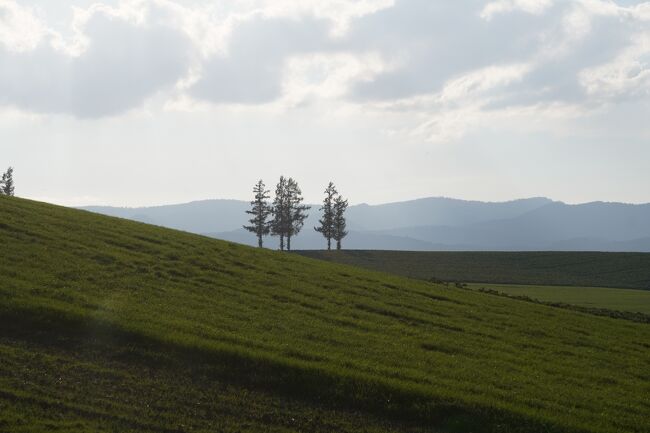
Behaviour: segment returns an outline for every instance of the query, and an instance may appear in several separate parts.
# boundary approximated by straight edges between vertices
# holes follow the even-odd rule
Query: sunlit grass
[[[646,325],[589,315],[492,296],[205,238],[194,235],[24,200],[0,197],[0,300],[0,317],[5,325],[2,357],[15,350],[16,357],[41,362],[50,370],[57,364],[46,357],[63,350],[63,365],[78,363],[74,348],[87,346],[85,341],[98,341],[102,348],[90,354],[92,369],[104,365],[101,354],[113,347],[134,347],[133,355],[123,354],[115,366],[105,367],[119,375],[133,367],[128,380],[92,384],[93,373],[76,379],[65,395],[71,402],[92,386],[110,402],[105,407],[91,396],[85,404],[90,411],[102,407],[107,417],[128,417],[130,386],[140,387],[140,375],[153,374],[163,403],[157,412],[165,415],[153,424],[178,429],[179,419],[193,419],[187,414],[193,398],[175,398],[177,384],[195,367],[203,379],[183,385],[190,396],[201,383],[234,383],[329,410],[344,408],[387,419],[465,431],[572,431],[623,432],[644,431],[649,404],[650,328]],[[36,382],[38,367],[12,378],[13,368],[3,367],[0,385],[0,414],[5,420],[17,415],[8,393],[21,393],[35,400],[40,393],[28,385]],[[83,410],[63,418],[89,424],[88,431],[100,430]],[[30,330],[18,338],[9,325]],[[20,341],[30,341],[31,347],[19,349]],[[26,423],[40,417],[36,410]]]

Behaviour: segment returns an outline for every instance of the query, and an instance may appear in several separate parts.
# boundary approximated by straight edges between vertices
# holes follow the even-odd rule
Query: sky
[[[142,206],[215,198],[250,199],[253,184],[261,177],[271,190],[281,174],[297,179],[308,202],[318,202],[330,179],[352,203],[383,203],[436,195],[493,202],[540,195],[571,203],[594,201],[650,202],[650,2],[597,0],[495,0],[491,1],[385,0],[126,0],[26,1],[0,0],[0,168],[15,166],[16,195],[70,206],[91,205]]]

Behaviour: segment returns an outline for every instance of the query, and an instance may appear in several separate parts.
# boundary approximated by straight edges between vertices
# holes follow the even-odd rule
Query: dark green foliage
[[[287,207],[288,209],[287,186],[287,181],[282,175],[277,185],[276,184],[275,196],[272,207],[272,212],[273,218],[270,224],[270,231],[272,235],[280,237],[280,249],[284,251],[284,240],[287,233],[289,225]]]
[[[308,215],[306,212],[310,207],[302,204],[303,199],[301,191],[296,181],[291,178],[287,179],[282,176],[276,187],[276,195],[273,204],[273,219],[271,223],[271,233],[276,236],[280,236],[280,249],[284,250],[284,242],[285,238],[287,250],[291,250],[291,238],[300,232]]]
[[[334,233],[334,221],[335,217],[334,202],[335,198],[338,194],[333,182],[329,182],[329,184],[325,191],[325,197],[323,201],[323,205],[319,210],[323,212],[323,217],[319,220],[320,226],[313,228],[318,232],[320,232],[327,241],[327,249],[331,251],[331,243]]]
[[[13,168],[9,167],[5,173],[4,172],[0,180],[0,195],[14,196],[15,188],[13,178]]]
[[[309,216],[306,212],[311,207],[302,204],[303,199],[302,194],[297,182],[290,177],[287,182],[286,198],[287,198],[287,242],[287,250],[291,251],[291,238],[299,233],[304,224],[304,220]]]
[[[343,252],[301,251],[299,253],[306,256],[388,272],[403,276],[425,280],[435,279],[442,281],[475,283],[543,285],[650,289],[650,253],[559,252],[422,252],[400,251],[370,251],[356,250]]]
[[[337,242],[337,250],[341,250],[341,241],[346,237],[348,233],[346,229],[346,222],[344,214],[348,206],[348,201],[344,199],[339,195],[337,195],[334,201],[334,210],[333,233],[333,237]]]
[[[253,189],[255,195],[253,201],[251,201],[251,210],[245,212],[253,216],[249,221],[252,225],[248,226],[242,226],[247,230],[256,234],[258,238],[258,246],[263,248],[263,237],[270,232],[270,222],[266,221],[272,212],[272,210],[267,201],[270,196],[268,195],[269,191],[265,189],[265,186],[262,180],[260,179]]]
[[[592,315],[461,289],[219,241],[182,232],[14,198],[0,198],[0,431],[19,432],[62,431],[88,432],[329,431],[544,432],[576,432],[615,433],[647,431],[650,331],[648,325]]]

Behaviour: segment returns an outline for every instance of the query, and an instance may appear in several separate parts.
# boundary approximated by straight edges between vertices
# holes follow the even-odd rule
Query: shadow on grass
[[[229,348],[202,347],[186,342],[149,336],[122,328],[111,323],[53,309],[11,309],[0,306],[0,335],[29,342],[45,348],[54,348],[74,352],[83,348],[90,348],[111,359],[142,365],[152,368],[170,368],[180,372],[261,390],[336,409],[365,411],[392,421],[431,426],[438,431],[453,433],[468,432],[481,433],[504,432],[542,432],[553,433],[567,430],[520,415],[493,408],[466,405],[460,402],[448,402],[438,401],[419,390],[384,382],[377,378],[356,375],[344,370],[335,371],[317,367],[298,360],[290,360]]]

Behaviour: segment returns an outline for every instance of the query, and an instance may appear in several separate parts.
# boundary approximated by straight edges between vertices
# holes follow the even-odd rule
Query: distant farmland
[[[521,285],[503,284],[492,284],[472,283],[468,286],[473,289],[484,289],[493,290],[513,296],[524,296],[544,302],[568,304],[589,308],[603,308],[620,311],[639,312],[650,316],[650,290],[626,289],[594,287],[559,286]]]
[[[567,286],[628,288],[650,290],[650,253],[555,252],[418,252],[351,250],[347,251],[300,251],[299,254],[309,257],[358,266],[424,280],[438,280],[456,282],[502,284]]]

